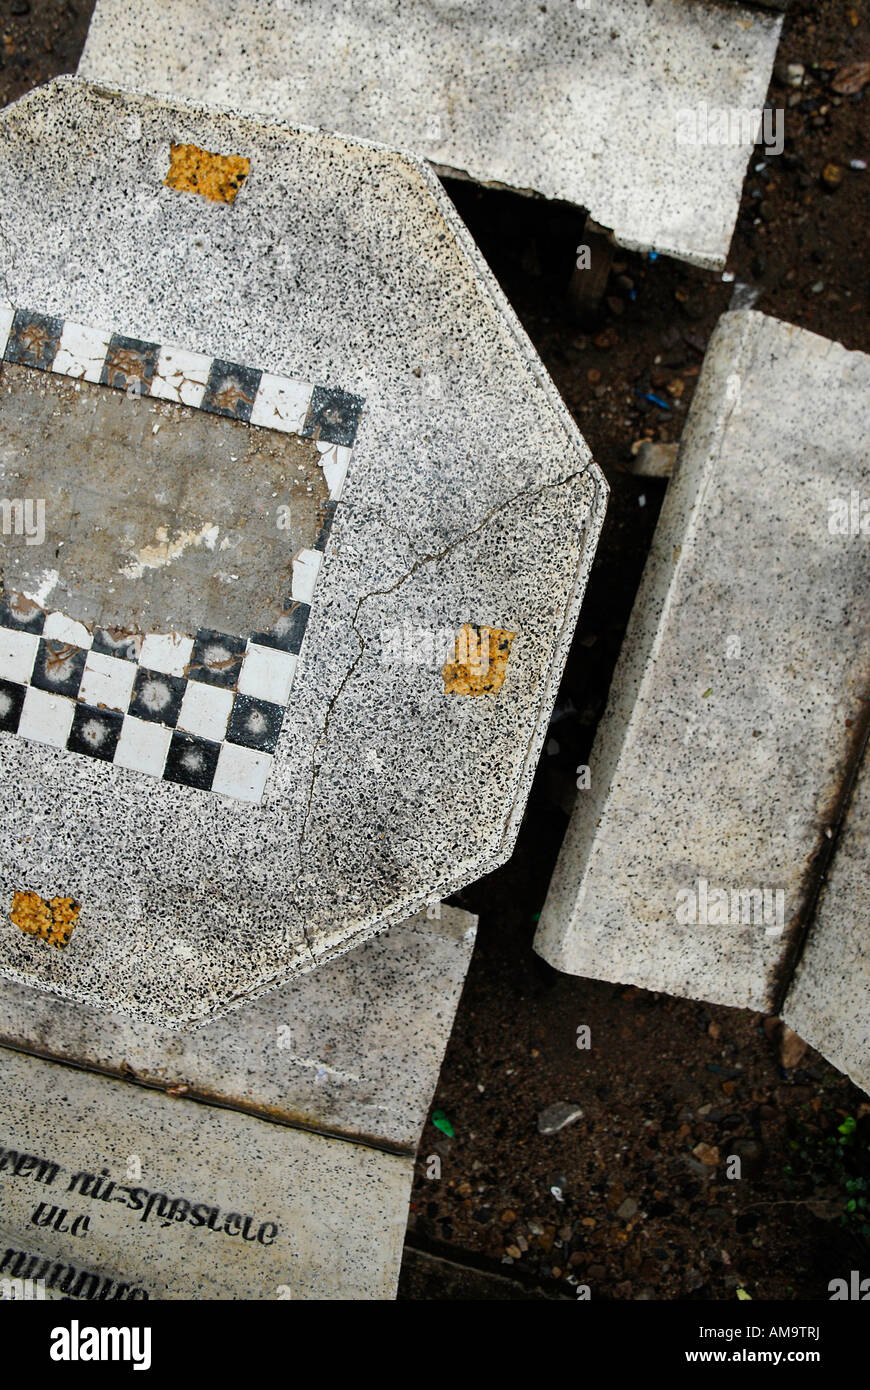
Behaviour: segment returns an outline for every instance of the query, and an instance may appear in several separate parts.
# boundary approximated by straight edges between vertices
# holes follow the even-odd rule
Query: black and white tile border
[[[0,307],[0,359],[211,412],[316,441],[330,496],[324,524],[313,548],[302,550],[293,563],[292,592],[274,629],[244,637],[201,629],[194,636],[119,634],[89,628],[59,612],[47,612],[34,601],[0,595],[0,730],[139,772],[253,803],[261,801],[286,709],[323,554],[349,465],[363,400],[346,392],[301,382],[171,346],[151,343],[24,310]]]

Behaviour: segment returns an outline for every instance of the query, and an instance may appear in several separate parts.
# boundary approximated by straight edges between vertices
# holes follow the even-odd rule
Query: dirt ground
[[[756,308],[869,352],[867,243],[870,217],[870,171],[850,168],[850,160],[870,160],[870,89],[838,97],[831,82],[842,65],[870,57],[870,0],[792,0],[769,101],[786,109],[786,144],[781,157],[752,156],[728,265],[733,281],[671,261],[618,252],[599,320],[578,324],[566,292],[584,215],[576,209],[451,181],[448,188],[556,382],[612,488],[608,521],[558,701],[548,752],[542,759],[515,854],[507,865],[454,900],[480,915],[479,939],[433,1106],[454,1134],[428,1124],[417,1164],[401,1297],[574,1298],[578,1282],[603,1299],[734,1299],[738,1287],[754,1298],[826,1299],[828,1281],[869,1260],[868,1229],[848,1205],[870,1187],[870,1108],[866,1097],[810,1049],[782,1057],[777,1025],[753,1014],[560,975],[533,954],[531,942],[566,823],[575,769],[588,758],[666,485],[628,472],[634,440],[678,440],[710,333],[739,282],[757,289]],[[93,5],[16,0],[0,5],[0,104],[76,64]],[[558,1100],[577,1104],[583,1117],[556,1135],[537,1133],[537,1111]],[[743,1180],[725,1179],[726,1156],[741,1155]],[[789,85],[787,63],[805,68],[800,87]],[[576,1047],[579,1025],[591,1028],[591,1049]],[[670,403],[666,410],[641,399],[649,392]]]

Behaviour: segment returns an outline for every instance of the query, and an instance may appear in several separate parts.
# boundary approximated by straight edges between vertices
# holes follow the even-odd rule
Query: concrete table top
[[[741,187],[767,90],[783,19],[754,8],[695,0],[552,0],[547,5],[518,0],[466,0],[456,5],[422,0],[152,0],[145,12],[121,0],[98,0],[79,73],[96,81],[249,110],[413,149],[447,172],[579,204],[629,248],[654,249],[709,267],[723,266],[740,203]]]
[[[0,618],[0,761],[6,797],[0,830],[0,975],[170,1028],[205,1017],[310,968],[493,869],[511,853],[600,530],[607,490],[573,422],[436,179],[424,163],[363,142],[62,79],[0,113],[0,283],[5,360],[0,370],[0,462],[11,524],[3,532],[4,601]]]

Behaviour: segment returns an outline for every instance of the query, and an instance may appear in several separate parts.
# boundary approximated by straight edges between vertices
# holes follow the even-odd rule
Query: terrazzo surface
[[[516,0],[468,0],[460,5],[421,0],[203,0],[151,0],[147,22],[123,0],[98,0],[79,72],[93,80],[250,110],[410,148],[448,171],[582,205],[626,247],[654,249],[714,268],[724,264],[782,24],[781,17],[756,9],[686,0],[620,0],[619,5],[563,0],[545,5]],[[748,135],[738,138],[740,112],[747,112]],[[724,110],[729,133],[722,139],[717,124]],[[217,36],[215,44],[202,44],[202,32]]]
[[[5,154],[0,176],[0,270],[9,306],[233,363],[364,401],[353,454],[323,560],[288,707],[260,803],[252,804],[0,733],[3,780],[10,789],[2,826],[2,896],[31,892],[80,904],[78,923],[63,952],[7,923],[0,934],[0,972],[7,978],[166,1026],[179,1026],[270,988],[481,876],[510,855],[600,531],[607,487],[523,332],[430,170],[412,158],[351,140],[61,79],[8,107],[0,117]],[[447,694],[435,634],[458,634],[467,623],[513,635],[503,685],[479,696]],[[250,172],[231,206],[166,186],[172,144],[249,159]],[[38,598],[53,607],[54,569],[47,555]]]

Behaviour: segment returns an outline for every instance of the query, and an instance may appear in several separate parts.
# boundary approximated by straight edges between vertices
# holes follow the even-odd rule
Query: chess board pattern
[[[3,360],[238,419],[253,426],[293,433],[316,442],[330,495],[319,537],[293,560],[292,591],[271,631],[240,635],[201,629],[194,634],[131,634],[95,629],[19,595],[0,594],[0,730],[157,778],[258,804],[262,799],[286,711],[322,558],[351,457],[364,400],[344,391],[313,385],[168,345],[155,344],[23,310],[0,308],[0,354]]]

